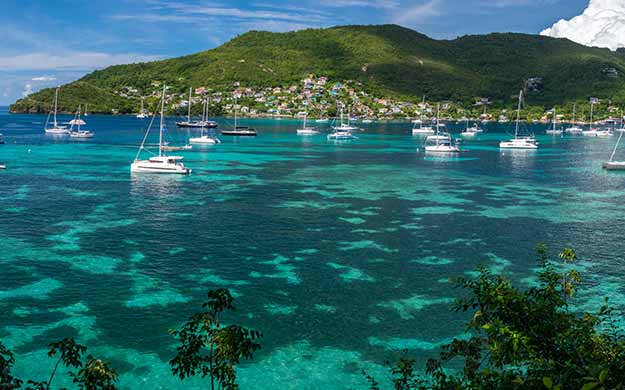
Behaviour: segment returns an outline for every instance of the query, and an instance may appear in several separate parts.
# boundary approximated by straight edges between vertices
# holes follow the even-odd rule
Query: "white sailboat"
[[[577,125],[576,120],[576,104],[574,104],[572,126],[566,129],[565,133],[573,135],[580,135],[583,133],[583,129]]]
[[[203,108],[202,117],[200,121],[191,121],[192,96],[192,87],[189,88],[188,109],[187,121],[176,122],[177,127],[192,128],[215,128],[219,125],[216,122],[208,120],[208,99],[205,99],[203,103]]]
[[[69,122],[70,126],[70,137],[77,139],[83,139],[92,138],[94,135],[94,133],[88,130],[82,129],[81,126],[86,125],[85,121],[81,119],[81,109],[80,104],[78,110],[74,119]],[[74,130],[74,126],[78,127]]]
[[[297,134],[300,135],[316,135],[321,133],[315,128],[311,127],[307,127],[307,113],[305,113],[303,126],[301,129],[297,129]]]
[[[465,131],[461,132],[461,136],[466,137],[474,137],[478,134],[483,132],[483,130],[475,123],[472,127],[468,127],[468,118],[465,118],[466,126]]]
[[[534,136],[519,136],[520,114],[523,97],[523,91],[521,90],[519,94],[519,100],[518,105],[514,139],[508,141],[504,141],[500,142],[500,149],[538,149],[538,144]]]
[[[140,119],[144,119],[149,117],[149,115],[145,109],[144,106],[145,97],[142,97],[141,100],[141,108],[139,112],[136,116],[136,118]]]
[[[561,135],[563,134],[563,130],[557,128],[557,112],[555,108],[553,110],[553,124],[552,128],[546,130],[546,134],[551,135]]]
[[[184,157],[176,156],[168,156],[163,153],[163,133],[164,111],[166,86],[164,86],[162,95],[160,117],[158,155],[151,157],[147,160],[139,160],[139,157],[144,148],[152,123],[151,122],[143,139],[140,147],[131,166],[131,173],[147,173],[170,174],[187,174],[191,173],[191,169],[185,167],[181,161]]]
[[[589,129],[582,132],[583,136],[598,137],[608,137],[612,135],[612,131],[605,129],[604,130],[594,127],[593,126],[594,123],[593,118],[593,113],[594,101],[591,100],[591,105],[590,118]]]
[[[350,125],[349,120],[345,124],[343,118],[344,116],[343,111],[341,108],[340,125],[338,126],[333,126],[333,132],[327,135],[327,140],[349,140],[357,138],[353,135],[352,131],[358,129]]]
[[[58,96],[60,87],[57,87],[55,91],[54,105],[53,112],[53,120],[52,127],[48,127],[50,115],[49,114],[44,128],[45,134],[56,135],[66,135],[70,133],[66,126],[60,126],[57,121],[58,100]]]
[[[609,161],[603,163],[602,165],[603,169],[610,170],[625,170],[625,161],[615,161],[614,158],[615,155],[622,138],[625,131],[621,131],[619,135],[618,139],[610,157]]]
[[[439,127],[440,103],[437,107],[436,128],[436,133],[427,137],[426,139],[425,150],[427,152],[442,153],[459,153],[460,150],[456,143],[455,145],[452,141],[451,135],[448,133],[439,132],[440,125]]]
[[[423,125],[423,121],[420,119],[416,119],[418,120],[413,121],[414,125],[412,131],[412,135],[423,136],[435,134],[436,132],[433,127],[429,126],[425,126]]]
[[[208,127],[212,128],[215,126],[202,126],[201,129],[201,133],[199,137],[195,137],[189,138],[189,144],[213,145],[221,143],[219,139],[212,135],[205,134],[205,129]],[[208,123],[207,119],[208,109],[208,99],[205,99],[203,107],[202,119],[201,123]]]

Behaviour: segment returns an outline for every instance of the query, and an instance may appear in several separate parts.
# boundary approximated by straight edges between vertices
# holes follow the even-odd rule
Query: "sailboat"
[[[304,121],[303,126],[301,129],[297,129],[297,134],[300,135],[316,135],[320,133],[316,128],[311,127],[307,127],[307,114],[308,116],[307,112],[304,116]]]
[[[85,118],[87,116],[89,116],[88,111],[88,104],[85,104],[85,110],[84,114]]]
[[[200,121],[192,121],[191,118],[192,96],[192,88],[189,88],[188,109],[187,121],[176,122],[177,127],[192,128],[215,128],[219,125],[213,121],[208,121],[208,103],[207,99],[204,100],[202,118]]]
[[[585,130],[581,133],[585,136],[598,137],[607,137],[612,135],[611,131],[606,129],[602,130],[597,128],[593,128],[593,111],[594,103],[592,100],[591,102],[590,121],[588,130]]]
[[[575,135],[579,135],[583,133],[583,129],[578,126],[576,122],[576,104],[574,104],[573,113],[573,118],[572,125],[571,127],[566,129],[564,133]]]
[[[140,119],[144,119],[149,117],[149,115],[145,109],[144,106],[145,97],[142,97],[141,100],[141,108],[139,112],[136,116],[136,118]]]
[[[412,135],[419,135],[417,136],[430,135],[435,134],[435,130],[430,126],[425,126],[423,125],[423,121],[421,119],[417,119],[413,121],[414,125],[412,131]]]
[[[534,136],[519,136],[520,115],[522,100],[523,102],[523,91],[521,90],[519,94],[519,100],[518,105],[514,139],[508,141],[504,141],[500,142],[500,149],[538,149],[538,144]]]
[[[611,155],[609,161],[602,164],[603,169],[610,170],[625,170],[625,161],[614,161],[614,157],[615,155],[622,138],[625,132],[621,131],[615,146]]]
[[[456,153],[460,152],[459,147],[455,144],[452,143],[452,139],[450,134],[448,133],[439,132],[440,124],[439,116],[440,114],[440,103],[437,107],[436,128],[434,135],[431,135],[426,138],[425,150],[426,152],[445,153]]]
[[[553,110],[553,126],[551,129],[547,129],[546,132],[546,134],[551,135],[562,135],[563,131],[562,129],[557,129],[557,113],[555,107]]]
[[[58,135],[66,135],[70,133],[66,126],[60,126],[57,121],[58,100],[58,96],[60,87],[57,87],[55,91],[54,105],[53,112],[53,122],[52,127],[48,127],[48,122],[51,114],[49,114],[44,127],[45,134]]]
[[[166,87],[163,85],[163,92],[161,102],[158,151],[158,155],[151,157],[147,160],[139,160],[139,157],[144,148],[152,123],[150,123],[135,158],[131,165],[131,173],[148,173],[171,174],[187,174],[191,173],[191,169],[185,167],[181,161],[184,157],[176,156],[168,156],[163,153],[163,133],[165,97]]]
[[[241,126],[237,125],[237,110],[235,107],[234,117],[234,128],[227,130],[222,130],[221,133],[222,135],[235,136],[257,136],[256,130],[247,126]],[[238,105],[235,100],[235,106]]]
[[[80,104],[78,110],[74,119],[69,122],[70,126],[70,137],[80,139],[92,138],[94,135],[94,133],[88,130],[81,129],[81,126],[86,125],[85,121],[81,119],[81,109]],[[78,127],[74,130],[74,126]]]
[[[343,119],[344,115],[343,111],[341,108],[340,121],[340,126],[332,126],[333,132],[327,135],[328,140],[349,140],[357,138],[352,134],[352,130],[357,130],[358,128],[352,126],[349,122],[349,118],[346,124]]]
[[[465,137],[473,137],[480,133],[484,131],[475,123],[472,127],[468,127],[468,122],[469,122],[468,118],[465,118],[466,126],[465,131],[464,131],[460,134]]]
[[[194,144],[213,145],[221,143],[219,139],[211,135],[205,134],[206,127],[212,127],[210,128],[216,127],[216,122],[214,126],[207,126],[201,127],[201,133],[199,137],[195,137],[189,138],[189,143]],[[208,112],[208,99],[205,99],[204,101],[202,117],[202,123],[207,123],[208,121],[206,119]]]

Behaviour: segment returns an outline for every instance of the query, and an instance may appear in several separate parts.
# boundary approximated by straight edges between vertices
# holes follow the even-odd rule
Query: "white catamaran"
[[[523,136],[519,136],[520,116],[521,106],[523,98],[523,91],[521,90],[519,94],[519,98],[516,121],[515,130],[515,135],[513,139],[508,141],[504,141],[500,142],[500,149],[538,149],[538,143],[533,135]]]
[[[57,87],[55,91],[54,105],[53,109],[53,113],[49,114],[45,125],[44,130],[46,134],[57,135],[68,135],[70,132],[66,126],[60,126],[57,121],[58,100],[58,96],[60,87]],[[53,114],[53,120],[52,127],[48,127],[49,119],[51,114]]]
[[[184,157],[176,156],[168,156],[163,153],[163,133],[164,111],[166,87],[164,85],[161,102],[159,134],[158,155],[151,157],[147,160],[139,160],[139,156],[143,150],[154,119],[152,121],[149,125],[140,147],[131,166],[131,173],[147,173],[170,174],[187,174],[191,173],[191,169],[185,167],[181,161]]]
[[[555,135],[555,136],[563,134],[563,130],[557,128],[557,112],[555,107],[553,110],[553,124],[552,128],[546,130],[546,134],[551,135]]]
[[[436,127],[435,134],[431,135],[426,138],[425,147],[425,152],[444,153],[459,153],[460,150],[456,143],[454,143],[449,133],[439,131],[440,125],[439,119],[440,111],[440,103],[437,107]]]
[[[297,130],[297,134],[300,135],[316,135],[321,133],[316,129],[317,128],[307,126],[307,113],[305,113],[304,118],[304,122],[302,128],[298,129]]]
[[[574,104],[573,111],[573,115],[572,126],[566,129],[565,133],[573,135],[580,135],[583,133],[583,129],[577,125],[576,118],[576,104]]]
[[[346,124],[343,119],[344,115],[343,110],[341,110],[340,121],[340,125],[332,127],[334,131],[326,136],[328,140],[349,140],[357,138],[351,132],[359,129],[350,125],[349,118]]]
[[[70,137],[77,139],[83,139],[92,138],[95,134],[91,131],[80,128],[87,123],[81,118],[81,108],[80,104],[78,110],[74,119],[69,122],[70,126]],[[74,126],[76,126],[76,130],[74,130]]]

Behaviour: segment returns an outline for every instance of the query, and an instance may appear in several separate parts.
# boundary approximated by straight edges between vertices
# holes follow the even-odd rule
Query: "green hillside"
[[[435,40],[409,29],[394,25],[376,26],[348,26],[323,29],[310,29],[286,33],[248,32],[215,49],[183,57],[147,63],[113,66],[87,75],[63,88],[59,105],[65,110],[73,110],[78,103],[88,103],[91,111],[109,112],[113,108],[126,112],[138,110],[139,100],[119,97],[120,89],[130,86],[141,91],[148,91],[153,81],[167,82],[174,92],[183,92],[190,86],[206,86],[216,90],[229,90],[236,81],[247,87],[285,86],[298,83],[309,74],[328,77],[332,81],[354,80],[361,82],[364,90],[378,97],[398,97],[415,100],[426,94],[429,100],[451,100],[470,104],[477,97],[490,97],[498,106],[511,104],[519,89],[531,78],[541,78],[538,87],[528,91],[529,104],[561,104],[567,101],[587,99],[590,95],[625,102],[625,54],[604,49],[590,48],[565,40],[532,35],[506,33],[463,37],[453,40]],[[11,108],[13,112],[46,111],[51,101],[51,90],[44,90],[17,101]]]

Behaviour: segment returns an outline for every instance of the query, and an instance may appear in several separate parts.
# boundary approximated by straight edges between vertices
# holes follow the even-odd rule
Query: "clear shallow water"
[[[18,373],[37,380],[49,373],[52,361],[44,357],[47,343],[71,334],[111,361],[121,374],[121,386],[128,389],[201,389],[200,381],[179,382],[168,371],[173,345],[167,331],[198,309],[208,289],[227,286],[237,295],[238,321],[264,332],[263,351],[239,372],[242,389],[269,388],[367,388],[359,372],[364,367],[381,378],[386,371],[380,364],[407,348],[423,362],[442,344],[463,334],[464,317],[450,313],[449,304],[457,292],[447,278],[472,274],[479,263],[508,274],[520,283],[532,284],[534,244],[546,240],[554,249],[573,245],[585,261],[587,309],[608,294],[615,305],[624,306],[622,232],[625,227],[625,175],[603,172],[599,164],[609,156],[615,140],[539,137],[540,151],[499,151],[497,145],[508,127],[492,127],[475,141],[466,141],[461,157],[424,156],[419,140],[410,136],[410,123],[371,124],[354,142],[330,143],[322,136],[306,138],[294,135],[298,121],[247,120],[261,132],[257,139],[222,138],[223,144],[182,153],[193,174],[187,177],[131,176],[128,170],[147,122],[130,117],[88,116],[89,127],[97,136],[86,143],[43,136],[43,115],[8,115],[0,110],[0,129],[8,144],[0,146],[0,161],[10,168],[0,174],[0,338],[18,353]],[[176,130],[170,117],[168,135],[172,143],[183,143],[189,132]]]

